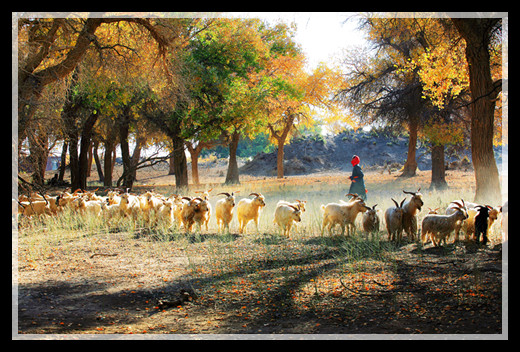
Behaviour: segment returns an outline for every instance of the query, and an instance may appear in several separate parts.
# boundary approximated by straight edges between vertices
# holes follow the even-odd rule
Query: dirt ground
[[[385,236],[377,239],[320,237],[315,234],[300,234],[290,239],[266,233],[248,235],[205,233],[179,237],[173,234],[161,235],[145,229],[133,232],[103,231],[98,233],[72,232],[66,236],[50,238],[44,247],[28,240],[21,241],[17,249],[18,269],[12,281],[18,284],[17,338],[67,338],[74,334],[118,334],[106,336],[118,338],[120,334],[167,334],[184,337],[210,337],[214,334],[250,334],[262,338],[275,334],[304,334],[309,337],[340,338],[354,334],[369,334],[363,338],[392,334],[406,339],[411,334],[471,334],[470,338],[483,334],[492,338],[507,338],[507,326],[503,320],[503,255],[507,256],[507,245],[496,241],[485,246],[461,242],[438,248],[413,242],[394,244],[387,241]],[[152,175],[141,180],[159,180]],[[318,174],[312,182],[323,179]]]

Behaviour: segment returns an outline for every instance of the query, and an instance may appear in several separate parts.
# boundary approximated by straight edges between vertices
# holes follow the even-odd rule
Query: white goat
[[[412,198],[408,201],[406,201],[402,207],[403,211],[404,209],[402,220],[403,226],[403,230],[413,242],[417,233],[417,219],[416,215],[418,211],[420,211],[424,203],[422,199],[422,194],[418,192],[422,189],[420,187],[417,192],[411,192],[403,190],[403,193],[412,195]]]
[[[279,203],[275,210],[273,223],[277,224],[280,228],[284,236],[290,237],[290,231],[294,221],[301,222],[301,215],[302,211],[294,205],[290,204]]]
[[[140,205],[144,220],[148,222],[152,221],[154,216],[156,215],[163,203],[161,198],[160,200],[158,195],[151,191],[148,191],[143,194],[145,195],[140,196]]]
[[[355,219],[360,212],[366,212],[369,208],[366,206],[361,198],[355,196],[348,202],[340,201],[340,203],[330,203],[326,205],[321,204],[321,208],[324,212],[321,234],[323,237],[323,233],[326,227],[328,227],[329,236],[332,234],[332,228],[336,225],[340,225],[342,230],[341,235],[344,235],[346,226],[347,230],[347,236],[350,235],[351,230],[355,232],[356,229],[355,224]]]
[[[364,213],[362,218],[362,222],[363,230],[368,233],[378,232],[380,227],[380,221],[376,208],[377,204],[375,204]]]
[[[464,205],[460,207],[456,207],[454,213],[450,215],[429,214],[422,220],[422,227],[421,240],[424,245],[429,237],[436,248],[441,242],[446,243],[446,239],[455,229],[457,222],[467,219],[468,215]]]
[[[185,198],[180,195],[175,194],[170,197],[173,201],[174,206],[173,213],[174,220],[178,223],[179,229],[182,225],[183,227],[182,213],[184,206],[184,205],[188,203],[190,198],[185,199]]]
[[[156,222],[166,224],[169,228],[173,226],[174,216],[174,207],[175,209],[174,201],[170,199],[165,199],[167,200],[162,200],[162,203],[158,209],[156,215]]]
[[[226,197],[220,199],[216,202],[215,209],[216,220],[219,232],[220,232],[227,228],[228,233],[229,231],[229,225],[232,220],[235,203],[235,199],[233,191],[230,195],[228,192],[223,192],[216,195],[225,195]]]
[[[212,206],[210,202],[209,201],[209,192],[211,192],[213,188],[210,189],[206,191],[196,191],[193,193],[198,193],[202,194],[201,198],[206,201],[208,201],[206,205],[208,209],[206,213],[205,212],[204,217],[201,222],[205,225],[206,229],[208,232],[208,228],[210,219],[212,212]]]
[[[122,201],[121,200],[120,192],[116,191],[109,191],[107,195],[108,197],[108,205],[118,204]]]
[[[141,210],[140,200],[138,196],[130,194],[127,192],[121,195],[120,210],[122,216],[129,216],[135,219],[136,219]]]
[[[406,198],[402,200],[399,205],[393,198],[391,198],[395,205],[395,207],[388,208],[385,212],[385,221],[388,234],[388,239],[391,241],[401,241],[402,237],[403,225],[403,213],[404,215],[403,203],[405,202]]]
[[[246,226],[252,219],[255,223],[257,232],[259,232],[258,227],[258,221],[262,211],[265,206],[265,198],[262,194],[256,193],[250,193],[249,197],[250,195],[255,197],[251,199],[244,198],[239,201],[237,205],[237,216],[239,224],[239,234],[246,233]]]
[[[105,202],[94,200],[88,200],[88,196],[83,196],[71,202],[74,204],[75,209],[81,213],[82,214],[89,214],[93,215],[98,216],[100,215],[102,210],[102,206]]]

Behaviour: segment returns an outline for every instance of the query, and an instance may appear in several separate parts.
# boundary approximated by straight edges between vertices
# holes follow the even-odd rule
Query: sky
[[[356,13],[342,12],[283,12],[279,13],[275,12],[249,12],[247,13],[234,14],[238,17],[254,17],[264,19],[275,22],[281,20],[288,23],[293,22],[297,23],[297,32],[294,40],[301,44],[308,60],[307,68],[311,70],[321,62],[332,63],[335,55],[339,55],[343,50],[355,46],[359,46],[365,43],[363,32],[357,30],[357,21],[353,17]]]

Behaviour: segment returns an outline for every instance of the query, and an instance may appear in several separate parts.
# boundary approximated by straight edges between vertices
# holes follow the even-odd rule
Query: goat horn
[[[232,196],[228,193],[226,192],[220,192],[222,193],[218,193],[217,195],[222,195],[220,194],[225,195],[228,197]]]
[[[456,201],[454,201],[450,203],[454,204],[459,207],[463,207],[463,205]]]
[[[287,205],[292,208],[296,211],[299,211],[300,209],[290,204]]]
[[[400,204],[399,208],[400,207],[401,209],[406,199],[405,197]]]
[[[395,204],[398,209],[399,207],[399,206],[397,202],[392,198],[391,199]]]
[[[249,196],[253,195],[257,197],[259,197],[259,194],[257,193],[250,193]]]
[[[412,192],[403,190],[403,193],[408,194],[415,195],[416,192]]]

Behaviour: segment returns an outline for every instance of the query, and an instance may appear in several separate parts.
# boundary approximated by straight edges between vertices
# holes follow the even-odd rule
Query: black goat
[[[477,245],[480,241],[480,233],[483,237],[483,243],[485,246],[488,240],[487,235],[488,225],[488,221],[490,206],[485,206],[479,205],[474,208],[478,210],[478,214],[475,217],[475,236]]]

